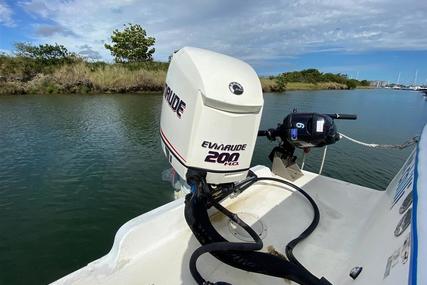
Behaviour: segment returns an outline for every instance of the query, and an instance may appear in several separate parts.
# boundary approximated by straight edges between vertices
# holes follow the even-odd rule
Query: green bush
[[[316,69],[307,69],[300,71],[287,72],[280,75],[285,78],[287,82],[294,82],[309,83],[330,82],[334,82],[338,83],[345,84],[347,80],[347,76],[342,74],[322,73]]]
[[[286,77],[282,74],[277,77],[275,81],[276,81],[276,86],[277,90],[275,91],[280,92],[284,92],[286,90],[287,82],[287,81]]]
[[[360,85],[363,86],[370,86],[370,82],[366,80],[362,80],[361,82],[360,80]]]
[[[311,84],[326,83],[328,82],[342,84],[346,85],[348,89],[353,89],[359,86],[369,86],[369,81],[365,80],[360,81],[353,79],[348,79],[347,75],[339,73],[338,74],[328,73],[322,73],[316,69],[306,69],[300,71],[286,72],[275,77],[274,76],[278,90],[282,90],[286,89],[286,85],[288,82],[299,83],[307,83]],[[271,75],[269,78],[272,79]]]
[[[349,79],[351,80],[347,80],[346,83],[348,89],[355,89],[357,87],[358,83],[358,81],[354,79]]]
[[[47,44],[43,44],[36,46],[29,43],[15,43],[15,52],[18,57],[35,60],[35,61],[44,65],[50,65],[70,63],[77,61],[82,59],[76,54],[68,51],[63,45],[59,45],[55,43],[55,45]]]
[[[116,29],[111,36],[112,44],[104,44],[105,48],[109,50],[114,57],[116,62],[138,62],[151,61],[156,48],[151,47],[155,44],[155,38],[147,36],[146,32],[141,25],[137,24],[130,24],[128,25],[124,25],[124,29],[120,31]]]

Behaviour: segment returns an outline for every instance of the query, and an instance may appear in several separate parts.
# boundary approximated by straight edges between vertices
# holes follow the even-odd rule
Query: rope
[[[305,169],[304,168],[306,156],[306,154],[307,153],[303,152],[303,157],[301,166],[301,170]]]
[[[319,172],[318,174],[321,175],[321,173],[322,173],[325,160],[326,156],[327,148],[327,144],[324,148],[323,156]]]
[[[408,140],[401,144],[393,144],[395,145],[389,144],[378,144],[368,143],[362,142],[345,135],[346,134],[340,133],[339,132],[340,138],[345,138],[357,144],[362,145],[368,147],[375,148],[394,149],[403,149],[409,147],[418,143],[421,137],[417,136],[416,136]]]

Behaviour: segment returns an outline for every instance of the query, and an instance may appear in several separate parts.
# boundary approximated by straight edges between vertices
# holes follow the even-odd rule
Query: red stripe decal
[[[165,142],[175,153],[177,155],[185,162],[186,162],[186,161],[173,146],[166,137],[162,130],[160,128],[160,133]]]

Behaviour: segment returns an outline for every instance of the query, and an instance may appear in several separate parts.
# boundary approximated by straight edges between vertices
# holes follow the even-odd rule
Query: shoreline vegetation
[[[35,62],[20,58],[6,57],[0,55],[0,94],[4,95],[8,94],[13,95],[36,94],[66,94],[109,93],[134,93],[154,91],[161,91],[164,85],[168,64],[161,62],[154,62],[123,64],[119,63],[109,64],[102,62],[86,62],[81,60],[71,63],[60,64],[51,66],[40,66]]]
[[[155,38],[147,36],[145,31],[139,24],[129,24],[124,26],[123,30],[114,30],[111,36],[111,44],[105,44],[105,48],[110,51],[116,63],[99,62],[99,58],[89,58],[69,51],[63,45],[55,44],[47,44],[33,45],[29,43],[16,43],[14,54],[8,54],[0,53],[0,95],[43,94],[130,93],[154,92],[163,90],[169,62],[159,62],[153,61]],[[357,80],[348,78],[345,74],[322,73],[316,69],[307,69],[300,71],[286,72],[274,76],[260,77],[263,92],[283,92],[287,90],[307,90],[368,88],[371,84],[366,80]]]
[[[260,77],[261,84],[262,86],[263,92],[283,92],[287,91],[310,90],[343,90],[354,89],[349,87],[345,84],[334,82],[311,82],[313,83],[307,82],[287,82],[286,85],[285,90],[281,91],[277,85],[276,79],[272,79],[263,77]]]
[[[165,62],[158,62],[152,61],[133,63],[118,63],[90,62],[79,58],[72,61],[52,64],[44,64],[30,58],[5,55],[0,55],[0,95],[49,94],[72,94],[125,93],[138,93],[158,91],[159,92],[163,90],[167,69],[169,64]],[[283,92],[289,90],[340,90],[358,88],[369,88],[369,82],[347,79],[346,75],[335,74],[336,79],[321,78],[326,75],[314,69],[284,73],[276,76],[260,77],[263,92]],[[299,78],[292,78],[294,74],[299,74]],[[315,73],[314,79],[309,77]]]

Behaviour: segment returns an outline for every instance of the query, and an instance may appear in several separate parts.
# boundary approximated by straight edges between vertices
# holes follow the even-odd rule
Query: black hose
[[[320,214],[319,209],[317,205],[310,195],[302,189],[294,184],[284,180],[276,178],[270,177],[257,177],[250,183],[244,185],[244,190],[255,183],[255,182],[264,180],[278,182],[287,185],[301,193],[310,203],[312,207],[314,212],[314,216],[312,221],[310,225],[297,237],[289,242],[286,246],[285,253],[289,260],[295,264],[307,270],[296,258],[293,253],[293,250],[297,244],[309,236],[316,228],[319,222],[320,218]]]
[[[299,187],[292,183],[281,179],[270,177],[259,177],[255,176],[253,178],[243,182],[239,189],[242,192],[251,186],[255,183],[259,181],[272,181],[281,183],[286,185],[296,190],[302,194],[310,203],[313,209],[314,215],[313,219],[309,226],[297,237],[288,243],[285,248],[285,253],[288,259],[295,264],[308,271],[297,259],[293,254],[293,250],[297,244],[309,236],[316,228],[319,222],[320,218],[320,212],[318,206],[309,194]]]
[[[198,258],[203,254],[208,252],[219,258],[218,253],[245,251],[244,252],[256,254],[256,251],[262,249],[263,245],[262,241],[255,231],[245,223],[235,214],[229,211],[217,202],[206,190],[207,185],[204,180],[200,185],[204,190],[202,195],[197,191],[189,196],[188,205],[186,207],[186,219],[196,236],[203,245],[195,251],[194,251],[190,259],[190,272],[198,284],[229,284],[222,282],[214,283],[204,280],[197,270],[196,263]],[[301,284],[331,284],[324,278],[319,279],[304,267],[296,258],[293,254],[293,250],[296,245],[310,235],[318,225],[320,218],[319,210],[315,202],[304,190],[289,182],[281,179],[270,177],[258,177],[254,176],[236,185],[236,188],[241,192],[248,188],[256,182],[269,180],[287,185],[301,193],[312,205],[314,213],[314,218],[310,225],[296,238],[290,241],[286,246],[285,252],[290,262],[282,260],[283,265],[288,267],[283,269],[283,277]],[[206,206],[208,202],[250,234],[256,243],[243,243],[229,242],[223,239],[210,237],[208,233],[208,229],[203,230],[198,223],[194,223],[191,217],[195,217],[196,212],[205,216],[206,221],[209,221],[204,205]],[[271,265],[274,271],[256,268],[256,272],[278,277],[282,275],[276,271],[281,269],[277,266],[281,263],[276,260],[263,259],[265,253],[258,256],[266,262],[273,262]],[[254,269],[256,265],[237,267],[244,270]],[[247,258],[242,260],[238,257],[240,263],[249,262]],[[236,260],[231,263],[224,261],[230,265],[235,264]],[[205,234],[195,234],[201,230]],[[205,210],[200,212],[203,207]],[[198,230],[195,231],[195,225]]]
[[[261,239],[255,231],[235,214],[231,212],[225,208],[213,199],[209,199],[213,206],[226,216],[231,220],[240,226],[254,239],[255,243],[227,242],[229,241],[220,242],[216,242],[204,245],[195,250],[191,256],[189,264],[191,274],[195,280],[199,285],[214,284],[230,284],[223,282],[212,283],[203,279],[197,269],[196,263],[198,258],[205,253],[217,251],[228,251],[232,250],[243,251],[248,251],[259,250],[263,248],[263,243]]]

